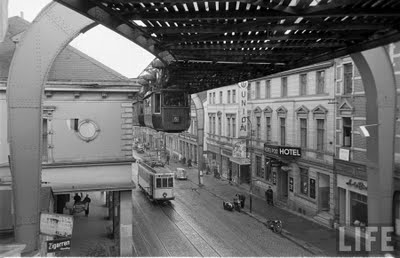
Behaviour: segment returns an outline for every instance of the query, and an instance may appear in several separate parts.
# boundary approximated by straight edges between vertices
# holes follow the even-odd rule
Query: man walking
[[[83,202],[85,205],[85,216],[88,216],[89,212],[89,205],[91,201],[91,200],[88,195],[88,193],[84,199],[83,198]]]
[[[267,203],[273,206],[274,205],[273,202],[273,189],[272,191],[271,186],[269,186],[269,187],[265,194],[266,194]]]

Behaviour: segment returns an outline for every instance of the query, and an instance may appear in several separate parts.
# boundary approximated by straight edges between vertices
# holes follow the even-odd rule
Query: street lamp
[[[251,153],[251,151],[249,150],[249,159],[250,163],[249,167],[250,173],[250,190],[249,199],[250,207],[249,209],[251,214],[252,212],[252,185],[253,187],[252,170]],[[249,116],[246,117],[250,125],[250,147],[249,149],[253,149],[252,148],[252,139],[253,135],[252,124]]]

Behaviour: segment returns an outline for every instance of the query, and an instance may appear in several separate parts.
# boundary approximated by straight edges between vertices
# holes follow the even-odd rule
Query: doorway
[[[279,187],[278,190],[279,198],[284,201],[286,201],[288,197],[288,173],[287,171],[279,170],[278,175],[278,183]]]
[[[328,175],[325,175],[320,173],[319,176],[319,189],[318,187],[319,195],[319,209],[322,211],[329,211],[330,209],[329,205],[330,201],[330,179]]]

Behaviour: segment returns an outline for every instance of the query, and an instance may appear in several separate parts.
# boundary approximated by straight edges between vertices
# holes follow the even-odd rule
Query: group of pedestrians
[[[85,204],[85,216],[88,216],[89,212],[89,205],[91,201],[91,199],[90,199],[88,194],[86,194],[86,197],[82,200],[83,195],[81,192],[80,196],[77,192],[74,197],[74,206],[79,203],[81,203]]]

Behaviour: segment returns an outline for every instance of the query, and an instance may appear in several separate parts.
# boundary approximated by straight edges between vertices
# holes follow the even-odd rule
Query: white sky
[[[99,61],[116,71],[129,78],[136,78],[147,66],[154,58],[154,56],[139,46],[116,33],[101,25],[98,25],[84,34],[80,34],[77,38],[73,40],[70,44],[84,53]],[[32,22],[36,16],[42,9],[42,8],[52,1],[49,0],[9,0],[8,17],[19,16],[23,12],[24,19],[30,22]]]

